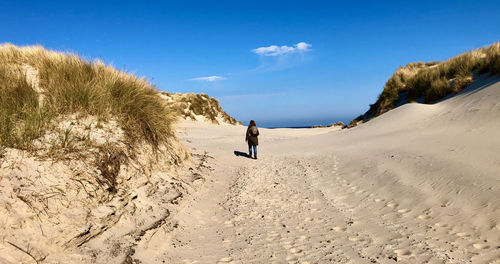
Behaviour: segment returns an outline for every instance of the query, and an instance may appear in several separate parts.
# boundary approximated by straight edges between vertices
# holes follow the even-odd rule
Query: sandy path
[[[498,79],[484,79],[487,84],[435,105],[405,105],[355,129],[338,131],[332,129],[276,130],[261,129],[258,161],[234,155],[233,151],[247,152],[243,138],[245,127],[203,125],[198,123],[183,123],[179,128],[179,135],[192,150],[205,151],[214,158],[211,165],[214,169],[200,192],[194,195],[183,210],[172,219],[177,227],[160,238],[153,250],[148,251],[149,258],[161,263],[457,263],[500,263],[500,141],[497,136],[500,126],[500,83]]]
[[[363,263],[393,263],[397,261],[416,263],[468,263],[473,253],[480,254],[490,246],[477,242],[470,245],[469,234],[450,232],[453,224],[436,222],[430,212],[414,212],[410,209],[399,206],[398,201],[380,198],[343,178],[336,156],[324,157],[330,161],[329,169],[325,171],[324,163],[316,158],[278,157],[268,157],[233,170],[229,182],[220,182],[207,187],[194,203],[178,216],[181,228],[173,236],[165,253],[173,263]]]

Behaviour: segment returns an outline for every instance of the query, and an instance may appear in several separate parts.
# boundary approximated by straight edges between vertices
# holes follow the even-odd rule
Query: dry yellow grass
[[[155,146],[173,136],[171,124],[175,119],[174,115],[165,105],[158,95],[158,91],[146,80],[117,70],[99,61],[88,61],[73,54],[50,51],[39,46],[19,47],[9,44],[0,45],[0,146],[14,147],[28,149],[33,140],[43,134],[46,128],[55,117],[66,114],[77,113],[84,115],[94,115],[105,121],[112,116],[118,120],[132,142],[145,140]],[[32,81],[34,74],[37,81]]]

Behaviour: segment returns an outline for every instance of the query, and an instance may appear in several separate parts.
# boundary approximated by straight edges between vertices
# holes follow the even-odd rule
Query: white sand
[[[179,161],[155,157],[145,151],[122,168],[118,177],[120,188],[115,196],[103,200],[102,185],[96,184],[91,149],[86,157],[55,161],[39,159],[19,150],[8,149],[0,154],[0,263],[63,263],[396,263],[500,263],[500,78],[483,78],[459,95],[434,105],[407,104],[353,129],[324,128],[308,129],[260,129],[259,160],[253,160],[235,155],[235,151],[246,152],[247,148],[244,138],[245,126],[213,125],[201,122],[181,122],[177,134],[191,150],[193,158],[182,167],[170,168]],[[175,147],[165,150],[166,154],[175,151]],[[124,145],[118,140],[114,145]]]
[[[234,155],[234,151],[247,152],[244,136],[245,127],[219,126],[189,122],[181,123],[179,134],[190,148],[207,152],[214,157],[214,170],[199,193],[187,202],[185,208],[172,219],[178,222],[179,227],[148,248],[138,249],[134,256],[147,262],[186,263],[390,263],[398,262],[414,263],[499,263],[500,255],[500,83],[498,78],[484,78],[459,95],[434,105],[408,104],[352,129],[339,131],[331,128],[309,129],[260,129],[259,160],[253,160]]]

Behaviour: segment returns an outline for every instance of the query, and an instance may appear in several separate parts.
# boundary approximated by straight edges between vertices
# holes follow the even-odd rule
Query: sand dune
[[[395,263],[498,263],[500,258],[500,158],[500,138],[500,82],[498,77],[482,77],[457,96],[432,105],[406,104],[356,128],[339,131],[331,128],[313,129],[261,129],[261,143],[258,161],[234,155],[234,151],[246,152],[242,126],[218,126],[189,122],[180,124],[178,134],[189,147],[213,156],[212,164],[215,169],[199,193],[186,202],[186,207],[172,219],[179,227],[172,232],[163,234],[162,241],[136,251],[136,256],[146,262],[195,263]]]
[[[196,121],[184,121],[178,124],[177,135],[190,150],[192,159],[175,168],[168,164],[181,164],[177,160],[159,159],[144,149],[125,166],[117,179],[122,183],[116,195],[102,201],[87,190],[106,194],[90,175],[82,181],[82,171],[94,162],[89,154],[86,159],[62,160],[55,162],[32,157],[19,150],[9,149],[1,153],[0,176],[1,215],[0,230],[0,263],[199,263],[500,263],[500,137],[500,78],[483,76],[458,95],[432,105],[407,104],[351,129],[341,130],[337,127],[306,129],[260,129],[259,160],[253,160],[235,154],[248,151],[243,135],[247,127],[225,124],[217,125]],[[120,136],[115,127],[104,126],[108,135]],[[56,190],[60,196],[58,204],[48,201]],[[166,154],[175,150],[175,145],[165,150]],[[39,194],[48,195],[45,199],[38,199]],[[124,140],[114,140],[116,147]]]

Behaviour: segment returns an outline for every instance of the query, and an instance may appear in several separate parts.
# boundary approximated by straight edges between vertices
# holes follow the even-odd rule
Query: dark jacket
[[[246,140],[247,140],[249,145],[258,145],[258,138],[259,132],[257,128],[257,134],[253,134],[251,131],[251,127],[250,125],[247,129],[246,136]]]

